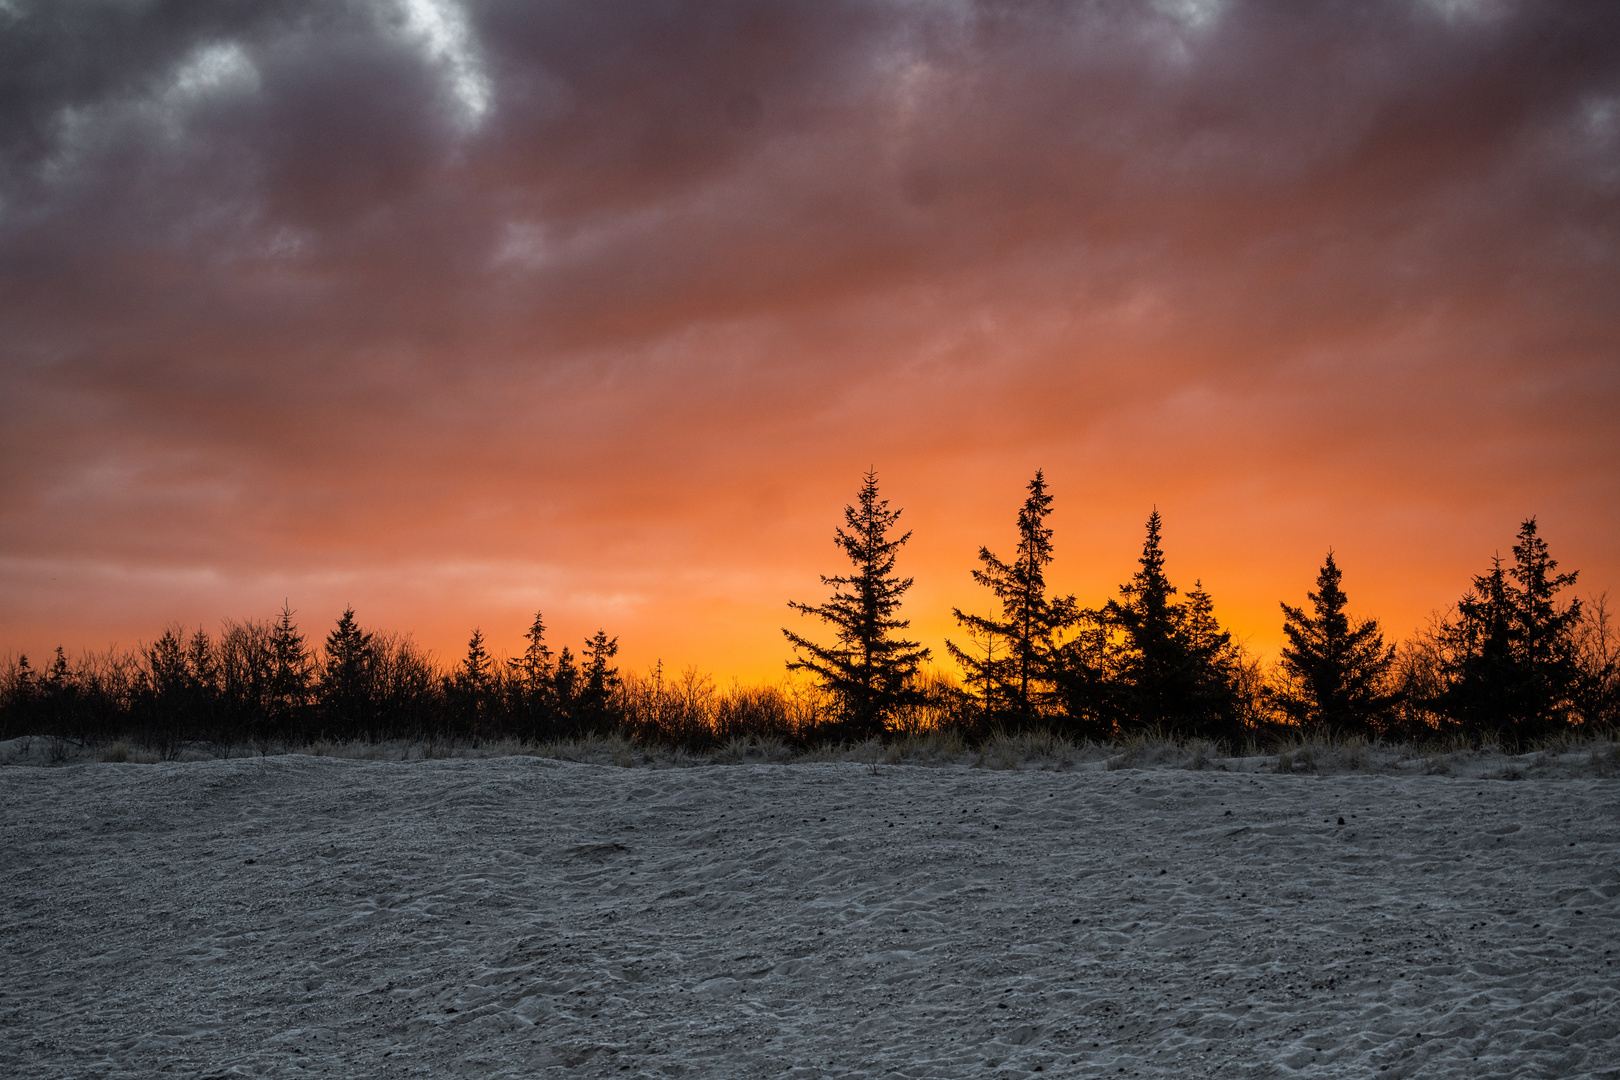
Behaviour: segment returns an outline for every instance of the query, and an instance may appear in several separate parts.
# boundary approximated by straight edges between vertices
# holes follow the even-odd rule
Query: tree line
[[[598,630],[575,655],[567,646],[553,654],[538,613],[527,633],[523,654],[501,662],[488,653],[481,630],[474,631],[463,661],[444,671],[408,637],[362,630],[352,607],[343,612],[318,649],[310,645],[287,606],[271,621],[228,621],[218,635],[169,627],[152,643],[128,652],[85,657],[71,665],[60,646],[44,671],[35,671],[23,655],[0,678],[0,729],[7,737],[34,734],[89,739],[131,735],[167,751],[197,742],[268,745],[330,740],[442,737],[456,739],[522,738],[548,741],[607,733],[621,726],[617,640]]]
[[[1199,579],[1183,592],[1169,578],[1160,513],[1150,513],[1138,569],[1108,600],[1089,608],[1047,583],[1056,552],[1047,480],[1037,471],[1016,514],[1016,546],[1007,560],[981,546],[971,579],[989,593],[981,612],[952,609],[958,631],[945,644],[958,678],[933,670],[931,651],[907,637],[901,602],[914,581],[896,570],[909,537],[869,471],[833,538],[850,570],[821,578],[828,600],[788,606],[831,631],[831,640],[783,629],[793,655],[787,669],[809,677],[808,684],[721,689],[693,670],[667,678],[660,663],[643,677],[618,671],[618,640],[600,629],[578,649],[552,649],[541,613],[535,614],[518,657],[494,658],[476,629],[460,662],[443,668],[406,636],[364,630],[348,607],[318,645],[307,640],[288,605],[270,620],[227,621],[217,634],[170,626],[151,645],[70,660],[60,647],[42,671],[20,656],[0,669],[0,737],[43,735],[83,740],[135,737],[168,753],[199,742],[259,746],[356,739],[565,740],[610,733],[701,750],[736,736],[772,737],[803,745],[946,727],[976,739],[1004,731],[1045,729],[1102,742],[1143,732],[1226,741],[1293,731],[1407,740],[1452,735],[1523,743],[1577,728],[1611,728],[1620,717],[1620,652],[1604,600],[1563,599],[1578,575],[1559,571],[1533,517],[1522,522],[1509,564],[1496,557],[1451,609],[1405,643],[1389,643],[1375,619],[1350,615],[1343,573],[1330,549],[1303,605],[1280,604],[1285,646],[1269,671],[1223,628]]]
[[[976,734],[1039,727],[1103,741],[1145,731],[1234,742],[1258,731],[1290,728],[1325,734],[1413,740],[1447,734],[1520,743],[1580,727],[1612,727],[1620,716],[1620,664],[1605,602],[1559,598],[1576,583],[1576,572],[1560,573],[1533,516],[1522,522],[1509,566],[1497,557],[1450,611],[1408,643],[1388,643],[1376,619],[1351,617],[1341,571],[1330,549],[1303,606],[1280,603],[1285,645],[1269,673],[1219,624],[1211,596],[1197,579],[1183,594],[1169,579],[1159,511],[1150,512],[1138,571],[1107,601],[1093,608],[1051,590],[1046,577],[1056,555],[1047,480],[1037,471],[1016,516],[1017,544],[1008,560],[981,546],[972,579],[991,594],[986,614],[952,609],[960,633],[945,646],[962,674],[953,712],[956,723]],[[828,624],[836,640],[826,645],[784,629],[797,657],[788,666],[811,673],[836,696],[842,729],[855,738],[879,734],[923,692],[918,677],[930,652],[903,636],[910,622],[898,616],[902,598],[914,582],[895,573],[899,551],[912,534],[894,534],[901,511],[889,509],[869,471],[834,540],[853,566],[849,574],[821,578],[833,596],[823,604],[790,603],[791,608]]]

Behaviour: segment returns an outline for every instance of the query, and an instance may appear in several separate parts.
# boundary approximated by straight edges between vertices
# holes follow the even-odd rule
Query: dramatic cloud
[[[1173,576],[1205,579],[1223,616],[1268,649],[1278,636],[1277,599],[1301,600],[1328,545],[1337,547],[1354,606],[1402,633],[1455,596],[1530,513],[1586,588],[1617,582],[1620,359],[1620,6],[1439,0],[1329,6],[1236,0],[1093,3],[536,3],[435,0],[212,4],[0,0],[0,597],[0,649],[98,646],[183,621],[268,612],[288,597],[314,630],[352,601],[365,619],[455,651],[476,623],[509,648],[537,606],[572,640],[605,624],[636,665],[656,658],[753,675],[778,671],[786,599],[814,599],[835,558],[830,531],[869,463],[916,532],[905,567],[919,579],[909,613],[936,644],[953,605],[982,606],[966,574],[979,543],[1005,548],[1024,482],[1044,466],[1057,496],[1058,582],[1095,604],[1131,571],[1148,508],[1164,512]]]

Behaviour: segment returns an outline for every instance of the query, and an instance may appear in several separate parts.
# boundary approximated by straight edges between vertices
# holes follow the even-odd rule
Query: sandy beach
[[[1620,1060],[1620,783],[1594,779],[1498,780],[1434,776],[1301,776],[1153,769],[1034,771],[815,764],[629,769],[524,758],[399,764],[287,756],[269,759],[2,769],[0,1072],[16,1076],[843,1076],[1618,1077]]]

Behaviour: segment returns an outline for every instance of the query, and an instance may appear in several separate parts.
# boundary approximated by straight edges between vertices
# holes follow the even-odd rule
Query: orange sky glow
[[[1407,0],[1332,8],[1235,0],[1148,4],[308,2],[180,15],[155,7],[85,14],[28,2],[0,12],[0,427],[0,654],[129,646],[174,623],[215,628],[223,617],[270,617],[286,599],[315,638],[350,604],[365,627],[409,632],[448,661],[480,626],[497,651],[516,652],[534,611],[574,650],[598,626],[619,637],[624,668],[695,666],[724,680],[782,678],[789,600],[824,600],[816,575],[842,572],[831,534],[869,465],[913,536],[899,567],[917,580],[903,610],[941,663],[952,607],[989,611],[970,575],[980,543],[1007,555],[1025,483],[1041,467],[1055,497],[1056,587],[1098,606],[1134,571],[1149,510],[1159,508],[1172,581],[1205,584],[1224,623],[1269,657],[1281,639],[1280,599],[1299,604],[1331,546],[1353,607],[1400,639],[1455,600],[1532,514],[1582,597],[1620,584],[1620,5]]]

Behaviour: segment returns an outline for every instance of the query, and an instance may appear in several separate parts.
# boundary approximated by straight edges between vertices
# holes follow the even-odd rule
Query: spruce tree
[[[10,694],[12,702],[16,704],[27,705],[31,704],[38,690],[39,684],[38,673],[33,670],[25,653],[19,655],[11,677]]]
[[[1537,738],[1565,729],[1574,718],[1581,682],[1575,634],[1581,615],[1579,600],[1560,605],[1555,594],[1576,582],[1576,573],[1559,574],[1545,542],[1538,535],[1534,517],[1524,520],[1514,548],[1515,565],[1505,571],[1500,557],[1494,558],[1491,570],[1474,578],[1470,591],[1458,602],[1456,619],[1444,627],[1446,687],[1437,702],[1439,709],[1470,733],[1516,739]]]
[[[531,626],[525,635],[527,643],[523,655],[508,661],[515,711],[523,720],[528,736],[538,736],[541,725],[550,723],[554,718],[556,695],[554,681],[555,665],[552,652],[545,642],[545,628],[542,613],[537,611]]]
[[[182,627],[167,626],[154,644],[142,649],[146,669],[141,674],[137,698],[151,737],[167,759],[179,751],[186,741],[200,736],[196,726],[197,687],[193,678]]]
[[[268,740],[273,732],[285,737],[292,735],[300,725],[309,703],[313,673],[313,660],[306,646],[304,636],[298,631],[289,602],[285,602],[271,629],[271,668],[268,683],[268,707],[270,731],[261,733],[261,740]]]
[[[320,687],[323,721],[330,734],[347,737],[362,733],[373,720],[373,682],[375,659],[372,634],[361,631],[356,622],[353,606],[346,609],[325,641],[325,660]]]
[[[967,697],[976,703],[977,711],[976,725],[984,734],[1000,718],[1015,713],[1016,706],[1009,691],[1015,680],[1011,672],[1012,660],[1006,638],[1001,627],[990,620],[962,616],[958,609],[952,609],[966,633],[968,647],[963,649],[947,638],[946,647],[963,672],[963,687]]]
[[[1551,558],[1547,543],[1537,535],[1536,518],[1525,519],[1513,550],[1515,562],[1510,574],[1517,585],[1518,656],[1522,679],[1521,699],[1523,712],[1519,719],[1520,735],[1537,738],[1566,728],[1572,719],[1581,679],[1576,632],[1581,622],[1582,606],[1578,598],[1560,606],[1556,593],[1576,583],[1578,572],[1555,573],[1559,564]]]
[[[187,684],[187,703],[194,729],[211,737],[217,734],[220,719],[221,675],[217,650],[209,636],[200,626],[191,637],[186,650]]]
[[[1514,700],[1518,682],[1514,657],[1517,631],[1511,585],[1499,554],[1486,574],[1474,576],[1471,588],[1457,604],[1457,618],[1442,627],[1444,654],[1443,672],[1446,684],[1437,704],[1441,712],[1470,733],[1497,733],[1511,729],[1518,708]]]
[[[82,689],[81,681],[67,661],[63,647],[58,644],[52,662],[46,670],[43,682],[42,702],[46,715],[46,731],[54,735],[69,736],[77,733],[79,722],[78,710]]]
[[[581,685],[576,701],[576,715],[588,730],[605,732],[610,725],[612,697],[620,685],[619,670],[608,663],[618,654],[617,638],[609,638],[600,628],[584,647],[583,656],[586,662],[581,673]]]
[[[1387,692],[1387,681],[1395,659],[1394,646],[1386,646],[1376,620],[1353,621],[1345,612],[1348,600],[1341,586],[1342,574],[1330,549],[1318,576],[1316,592],[1306,593],[1314,612],[1308,615],[1302,608],[1281,604],[1285,617],[1283,629],[1287,642],[1281,651],[1281,667],[1292,679],[1292,688],[1278,695],[1278,703],[1296,724],[1337,733],[1371,734],[1384,725],[1395,698]]]
[[[492,686],[491,663],[480,627],[475,629],[469,642],[467,654],[449,681],[451,693],[463,723],[475,733],[481,733],[490,712]]]
[[[1040,469],[1027,487],[1028,495],[1017,517],[1019,539],[1014,560],[1009,565],[982,545],[978,556],[983,568],[972,571],[974,580],[992,591],[1001,606],[1001,618],[969,615],[953,607],[953,616],[974,640],[984,642],[982,659],[946,640],[947,649],[963,669],[965,683],[980,701],[985,718],[999,717],[1017,725],[1031,723],[1049,710],[1055,701],[1054,665],[1064,632],[1075,624],[1079,614],[1073,597],[1049,598],[1044,572],[1054,559],[1053,530],[1044,523],[1053,503]],[[1000,659],[993,655],[997,638],[1004,644],[1005,654]]]
[[[1209,596],[1198,583],[1185,604],[1174,601],[1178,591],[1168,580],[1160,538],[1161,517],[1155,509],[1148,520],[1140,570],[1120,590],[1120,598],[1108,602],[1101,617],[1123,636],[1114,659],[1115,693],[1121,724],[1215,738],[1234,739],[1242,730],[1236,686],[1236,651],[1227,632],[1220,628]]]
[[[562,716],[572,718],[580,688],[580,672],[574,655],[566,645],[558,655],[552,680],[552,694],[557,709]]]
[[[910,623],[897,617],[903,595],[913,584],[912,578],[898,578],[894,572],[898,551],[910,538],[910,531],[892,540],[889,535],[902,511],[888,509],[888,502],[879,498],[875,470],[865,473],[857,505],[845,506],[845,528],[835,529],[835,543],[852,563],[853,574],[821,578],[822,585],[832,587],[833,595],[825,604],[813,605],[790,601],[789,608],[825,621],[833,630],[837,643],[824,646],[783,628],[797,656],[787,664],[788,670],[811,672],[838,699],[844,733],[857,739],[881,734],[896,709],[924,700],[915,683],[920,665],[930,656],[927,649],[898,636]]]
[[[1178,593],[1166,574],[1160,537],[1162,520],[1156,508],[1150,514],[1139,571],[1120,590],[1120,600],[1110,600],[1103,610],[1106,618],[1126,639],[1117,661],[1116,686],[1123,712],[1121,723],[1133,726],[1163,726],[1166,722],[1180,719],[1180,690],[1186,659],[1175,638],[1176,624],[1173,599]]]
[[[147,684],[158,708],[182,713],[190,685],[190,672],[182,639],[174,627],[166,627],[156,642],[145,650]]]
[[[58,645],[55,650],[53,661],[47,669],[44,682],[49,693],[64,693],[75,684],[74,676],[62,646]]]

